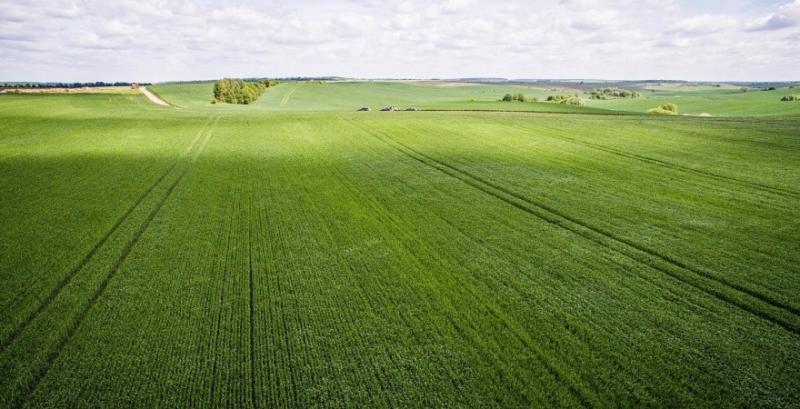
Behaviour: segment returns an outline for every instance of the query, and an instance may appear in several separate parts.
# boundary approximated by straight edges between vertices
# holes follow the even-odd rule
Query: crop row
[[[193,148],[182,174],[167,177],[96,252],[80,273],[10,346],[2,361],[24,366],[52,361],[25,402],[29,406],[158,406],[207,407],[433,407],[456,406],[524,407],[669,406],[787,406],[798,400],[798,335],[664,273],[654,257],[633,258],[605,240],[587,240],[585,227],[567,228],[532,214],[534,204],[510,193],[536,200],[594,224],[601,210],[614,217],[601,228],[641,246],[664,249],[636,223],[644,214],[623,214],[636,196],[625,196],[647,184],[676,190],[701,189],[713,198],[721,191],[754,189],[699,175],[692,176],[565,139],[554,117],[512,117],[515,127],[474,115],[419,113],[412,118],[321,114],[229,114],[214,127],[214,139],[203,139]],[[94,294],[110,265],[119,267],[53,360],[46,358],[48,347],[59,341],[74,314]],[[678,229],[657,232],[701,245],[705,236]],[[767,197],[763,214],[788,212],[780,194]],[[718,216],[725,218],[748,211],[745,199]],[[669,209],[645,201],[649,214],[669,215]],[[26,372],[14,368],[13,384],[28,385]],[[667,247],[672,258],[691,254],[680,247]],[[716,273],[725,262],[713,258],[706,267]],[[609,126],[628,119],[589,119]],[[65,317],[55,315],[57,305],[65,305]],[[758,238],[772,242],[775,238],[760,232]]]

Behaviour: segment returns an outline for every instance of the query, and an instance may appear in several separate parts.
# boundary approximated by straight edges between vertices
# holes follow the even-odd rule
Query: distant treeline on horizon
[[[345,80],[348,78],[328,76],[329,77],[255,77],[241,78],[241,80],[248,82],[254,82],[274,80],[283,82],[296,81],[330,81]],[[209,80],[197,80],[175,81],[166,81],[163,83],[177,84],[200,83],[214,83],[218,81],[217,79],[213,79]]]
[[[95,87],[126,86],[130,86],[134,84],[143,85],[152,85],[149,83],[123,82],[106,82],[98,81],[96,82],[70,82],[72,83],[64,82],[12,82],[0,83],[0,88],[72,88]]]

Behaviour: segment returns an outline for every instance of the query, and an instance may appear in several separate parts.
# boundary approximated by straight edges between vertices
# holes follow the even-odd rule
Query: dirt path
[[[165,106],[170,106],[169,104],[143,86],[139,88],[144,95],[152,102],[158,105]]]

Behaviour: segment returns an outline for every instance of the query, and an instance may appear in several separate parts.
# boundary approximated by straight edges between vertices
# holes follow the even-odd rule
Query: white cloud
[[[790,27],[800,26],[800,0],[794,0],[793,2],[780,7],[777,11],[764,18],[756,20],[749,25],[745,30],[752,31],[766,31],[777,30]]]
[[[0,50],[4,59],[0,67],[0,80],[152,80],[212,78],[224,75],[243,76],[336,75],[376,77],[456,77],[460,76],[656,78],[684,76],[688,79],[735,79],[748,74],[767,79],[791,77],[800,59],[796,32],[787,28],[800,22],[800,0],[778,7],[762,9],[758,20],[738,9],[720,2],[703,8],[684,0],[563,0],[559,3],[543,0],[509,0],[501,2],[486,0],[401,0],[390,2],[375,0],[312,0],[294,3],[248,0],[195,1],[185,0],[0,0]],[[130,64],[130,55],[145,55]]]
[[[706,15],[695,16],[684,19],[674,24],[670,27],[670,31],[676,33],[691,36],[703,35],[717,33],[737,27],[738,22],[735,18],[725,15],[716,15],[704,14]]]

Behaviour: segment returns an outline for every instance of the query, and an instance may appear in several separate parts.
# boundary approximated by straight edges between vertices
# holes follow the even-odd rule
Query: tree
[[[246,82],[240,79],[233,79],[225,78],[215,82],[213,90],[214,101],[238,104],[249,104],[255,102],[265,91],[271,81],[265,81]]]
[[[578,96],[566,95],[551,95],[547,97],[546,101],[554,103],[562,104],[575,105],[583,105],[583,101]]]

